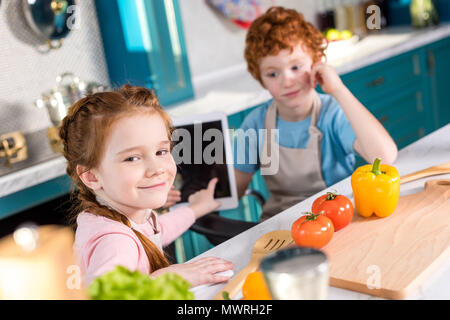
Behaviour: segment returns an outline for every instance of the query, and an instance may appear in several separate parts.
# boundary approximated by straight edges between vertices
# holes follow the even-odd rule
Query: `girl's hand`
[[[190,283],[192,287],[204,284],[213,283],[225,282],[229,280],[231,276],[226,276],[216,275],[216,273],[233,269],[234,265],[230,262],[216,257],[206,257],[194,261],[183,264],[174,264],[168,267],[157,270],[151,274],[152,277],[156,277],[162,274],[172,272],[170,273],[175,273],[181,276]]]
[[[218,178],[212,178],[208,184],[207,189],[203,189],[189,196],[188,200],[189,202],[189,206],[194,212],[197,219],[203,216],[208,213],[212,212],[220,206],[220,202],[214,200],[214,193],[215,187],[218,181]]]
[[[181,193],[180,191],[175,189],[173,185],[169,191],[168,196],[166,203],[163,206],[163,208],[169,208],[179,201],[181,201]]]
[[[342,89],[344,85],[338,74],[336,72],[332,67],[323,62],[318,62],[312,66],[311,71],[311,85],[314,89],[317,85],[317,81],[319,83],[324,93],[330,94],[330,95],[334,96],[336,92]]]

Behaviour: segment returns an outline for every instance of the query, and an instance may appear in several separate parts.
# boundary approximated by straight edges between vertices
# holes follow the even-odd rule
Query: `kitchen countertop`
[[[253,245],[258,238],[267,232],[284,229],[289,229],[294,221],[299,218],[301,212],[309,211],[315,198],[329,191],[336,190],[353,201],[353,195],[350,181],[349,177],[298,204],[265,221],[229,240],[205,252],[190,261],[203,257],[210,256],[219,257],[232,262],[235,266],[234,271],[236,275],[249,262]],[[394,164],[401,176],[427,168],[450,160],[450,148],[448,143],[450,135],[450,124],[430,134],[401,150],[397,160]],[[450,257],[441,265],[414,291],[406,299],[450,299]],[[330,286],[328,293],[328,299],[354,299],[358,300],[377,299],[382,298]],[[450,174],[446,174],[422,179],[401,185],[401,196],[422,191],[425,181],[431,179],[450,179]],[[193,290],[195,295],[196,299],[212,299],[226,284],[211,285],[199,287]]]
[[[246,70],[246,66],[242,65],[225,72],[218,72],[216,76],[194,80],[196,98],[167,108],[169,115],[173,117],[182,116],[188,114],[194,114],[218,111],[232,114],[267,101],[270,97],[269,93],[261,88],[260,84],[251,77]],[[397,27],[368,36],[358,42],[354,47],[348,48],[345,56],[337,57],[328,57],[329,63],[334,66],[339,74],[344,74],[438,40],[450,36],[450,24],[446,23],[437,27],[417,30],[409,27]],[[65,174],[66,162],[62,156],[15,172],[0,176],[0,198],[58,177]]]

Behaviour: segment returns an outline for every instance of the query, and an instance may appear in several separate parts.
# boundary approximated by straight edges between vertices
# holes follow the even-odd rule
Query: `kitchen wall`
[[[40,43],[26,23],[21,6],[23,0],[2,0],[0,7],[0,134],[18,130],[27,133],[46,128],[51,124],[45,109],[37,109],[32,102],[43,93],[55,87],[55,77],[67,71],[73,72],[83,80],[108,84],[109,82],[103,48],[95,10],[94,0],[86,0],[78,1],[81,23],[79,29],[72,30],[64,41],[62,48],[46,54],[39,53],[36,48]],[[243,54],[246,30],[239,28],[208,5],[206,0],[179,0],[180,7],[192,79],[196,89],[210,81],[237,72],[241,72],[246,69]],[[268,3],[273,3],[301,11],[309,21],[314,21],[315,0],[262,0]]]
[[[243,55],[245,42],[246,30],[237,26],[207,4],[207,0],[179,0],[185,39],[187,48],[191,74],[194,88],[198,89],[204,86],[222,76],[226,76],[246,69],[245,61]],[[315,24],[316,0],[263,0],[262,2],[268,5],[273,4],[296,9],[304,14],[305,18],[309,21]]]
[[[99,31],[93,0],[82,0],[77,2],[80,14],[80,28],[71,31],[60,49],[44,54],[38,52],[35,47],[40,44],[26,23],[21,8],[23,0],[2,0],[0,7],[0,134],[17,130],[27,133],[45,128],[51,125],[45,109],[37,109],[33,104],[34,99],[40,97],[41,93],[55,87],[57,75],[70,71],[79,76],[82,80],[95,81],[108,84],[108,77],[101,38]]]

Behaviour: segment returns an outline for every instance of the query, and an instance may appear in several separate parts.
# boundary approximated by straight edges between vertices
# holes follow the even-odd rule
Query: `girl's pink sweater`
[[[150,274],[151,272],[147,256],[143,246],[133,230],[122,223],[84,211],[77,216],[77,228],[75,236],[74,249],[81,271],[84,276],[84,283],[87,287],[94,278],[112,270],[117,266],[121,265],[133,271],[138,270],[143,273]],[[170,212],[159,216],[157,220],[157,226],[153,226],[150,218],[146,223],[137,225],[142,233],[149,238],[155,234],[154,229],[160,230],[162,245],[165,246],[169,244],[184,233],[195,221],[195,217],[194,213],[188,206],[178,208]]]

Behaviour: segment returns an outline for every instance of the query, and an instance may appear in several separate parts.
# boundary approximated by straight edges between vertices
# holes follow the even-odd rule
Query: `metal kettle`
[[[66,72],[56,78],[57,85],[55,89],[43,93],[41,98],[35,100],[34,105],[39,108],[46,108],[52,123],[56,128],[66,115],[70,106],[87,94],[105,91],[107,86],[94,82],[87,82],[82,81],[72,73]]]

